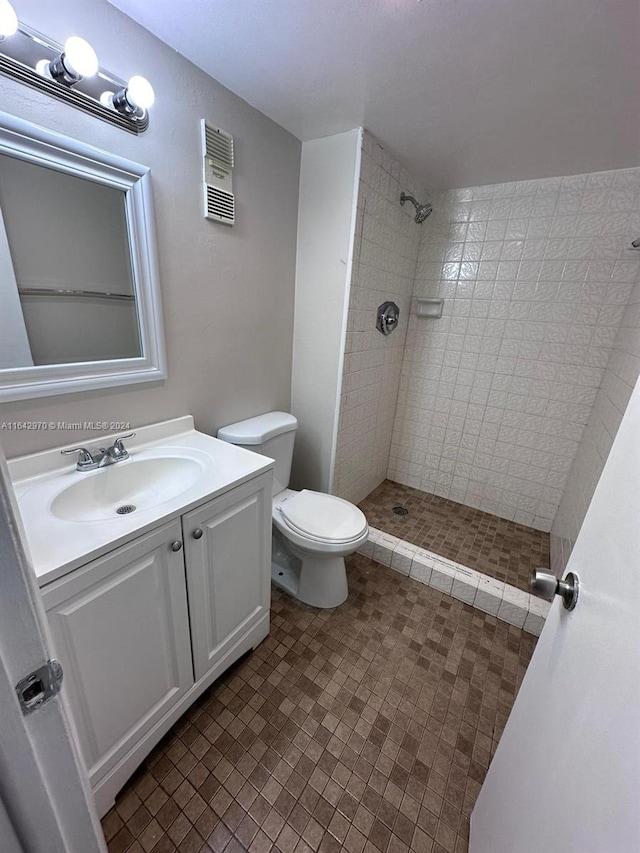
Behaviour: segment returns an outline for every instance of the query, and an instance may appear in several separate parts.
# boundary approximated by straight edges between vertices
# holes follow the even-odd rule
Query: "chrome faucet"
[[[61,451],[62,456],[78,452],[80,455],[77,462],[76,469],[82,472],[93,470],[111,465],[129,458],[129,454],[124,445],[122,440],[134,437],[136,433],[133,432],[116,439],[112,445],[106,448],[100,448],[99,453],[95,455],[89,450],[83,447],[79,447]]]

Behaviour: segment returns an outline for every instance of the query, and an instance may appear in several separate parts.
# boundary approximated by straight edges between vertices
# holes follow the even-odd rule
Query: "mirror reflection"
[[[0,153],[0,369],[136,358],[142,356],[124,192],[120,189]]]

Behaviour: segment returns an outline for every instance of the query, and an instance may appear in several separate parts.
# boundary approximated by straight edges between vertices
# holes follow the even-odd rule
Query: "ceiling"
[[[640,4],[635,0],[109,0],[116,6],[216,79],[300,139],[309,140],[364,125],[429,188],[447,188],[632,166],[640,164]]]

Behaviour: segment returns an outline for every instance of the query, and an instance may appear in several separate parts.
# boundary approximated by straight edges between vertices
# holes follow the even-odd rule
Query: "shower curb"
[[[370,526],[368,540],[358,549],[359,553],[414,579],[529,633],[539,636],[551,605],[546,601],[493,578]]]

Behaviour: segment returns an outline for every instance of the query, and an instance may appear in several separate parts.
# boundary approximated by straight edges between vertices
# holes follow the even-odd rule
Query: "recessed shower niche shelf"
[[[416,298],[416,315],[420,317],[438,319],[442,317],[444,301],[444,298]]]

